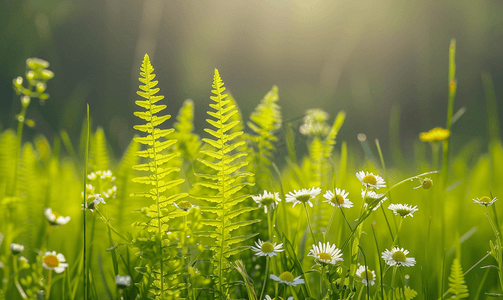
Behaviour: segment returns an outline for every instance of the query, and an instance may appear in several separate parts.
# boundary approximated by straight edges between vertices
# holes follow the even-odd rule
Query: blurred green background
[[[412,141],[417,139],[419,132],[445,125],[447,102],[448,47],[451,38],[457,38],[456,58],[458,87],[454,111],[466,106],[467,111],[455,125],[453,143],[462,143],[474,137],[486,139],[487,112],[481,72],[489,72],[492,76],[497,97],[503,95],[503,6],[501,0],[400,1],[396,0],[332,1],[308,0],[280,1],[198,1],[42,0],[5,0],[0,5],[0,114],[2,127],[15,127],[15,116],[20,110],[19,97],[12,91],[12,79],[19,75],[24,76],[26,57],[38,57],[49,61],[56,77],[48,83],[49,100],[41,107],[36,100],[27,113],[38,125],[33,129],[26,129],[27,136],[40,132],[52,138],[61,130],[65,128],[76,142],[85,114],[85,105],[89,102],[94,126],[102,126],[116,154],[122,153],[134,134],[133,125],[137,122],[133,115],[141,59],[146,52],[150,56],[171,114],[175,116],[185,98],[192,98],[196,105],[196,130],[202,131],[210,93],[213,68],[218,68],[228,89],[234,95],[246,120],[259,101],[274,84],[278,85],[284,120],[301,117],[308,108],[323,108],[333,116],[341,109],[346,110],[348,117],[339,135],[350,143],[357,143],[356,135],[363,131],[371,141],[377,137],[387,152],[390,113],[400,111],[400,142],[406,153],[412,151]],[[499,115],[503,114],[503,105],[499,105]]]

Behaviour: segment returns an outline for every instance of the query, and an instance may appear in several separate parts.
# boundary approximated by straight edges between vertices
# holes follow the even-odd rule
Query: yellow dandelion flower
[[[444,129],[440,127],[436,127],[427,132],[422,132],[420,135],[420,139],[424,142],[437,142],[442,141],[446,139],[450,136],[450,131],[446,129]]]

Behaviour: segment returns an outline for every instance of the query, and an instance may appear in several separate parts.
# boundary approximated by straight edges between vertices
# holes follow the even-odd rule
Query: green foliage
[[[453,261],[451,268],[451,274],[449,277],[449,292],[453,294],[452,299],[461,299],[469,297],[468,288],[466,284],[461,265],[459,259],[456,257]]]
[[[89,163],[93,171],[104,171],[109,169],[110,165],[110,160],[107,148],[106,140],[103,128],[99,127],[96,131],[91,140],[90,151],[90,161]]]
[[[214,171],[212,174],[199,173],[195,175],[202,180],[196,184],[210,189],[214,191],[213,195],[194,195],[195,198],[209,202],[213,206],[201,208],[201,211],[216,214],[216,218],[202,220],[201,223],[211,227],[211,231],[198,233],[202,236],[210,237],[215,243],[209,247],[213,253],[214,273],[217,277],[215,289],[219,298],[229,298],[226,276],[230,269],[229,257],[249,248],[248,246],[235,246],[257,234],[250,234],[234,236],[230,233],[258,221],[255,220],[234,221],[239,215],[257,209],[253,207],[245,207],[237,208],[239,203],[243,202],[249,195],[239,195],[240,190],[251,183],[239,181],[239,179],[254,175],[248,172],[239,171],[249,163],[241,160],[248,154],[244,153],[231,154],[233,150],[244,144],[244,141],[236,142],[231,142],[243,134],[242,130],[231,134],[227,133],[240,122],[238,120],[230,121],[231,117],[239,112],[234,105],[230,105],[230,100],[226,99],[227,94],[222,94],[225,90],[219,72],[215,69],[212,92],[215,96],[210,97],[213,102],[209,106],[215,111],[208,111],[208,115],[213,118],[206,121],[215,129],[207,128],[203,129],[213,137],[202,139],[206,144],[211,146],[213,150],[200,150],[201,154],[206,155],[209,159],[197,158],[200,163]]]
[[[163,139],[174,131],[174,129],[160,129],[159,125],[169,119],[171,115],[157,115],[167,106],[155,104],[165,97],[157,95],[159,88],[155,88],[158,82],[154,80],[153,68],[147,55],[145,55],[141,68],[140,89],[137,94],[146,100],[137,100],[135,103],[146,110],[133,113],[147,123],[134,126],[135,129],[147,135],[134,138],[134,141],[147,146],[145,150],[136,151],[136,155],[145,159],[146,162],[134,166],[133,169],[148,173],[148,175],[133,178],[133,182],[144,184],[153,187],[147,192],[136,192],[130,196],[151,198],[156,204],[140,209],[145,221],[136,222],[132,225],[142,229],[143,233],[135,239],[135,245],[140,249],[139,256],[148,261],[148,268],[152,271],[143,273],[150,278],[145,282],[149,287],[149,293],[153,295],[155,299],[165,299],[167,292],[173,293],[180,288],[172,283],[168,284],[167,279],[173,280],[178,275],[176,270],[167,270],[167,265],[170,259],[174,259],[169,255],[168,247],[172,246],[176,241],[170,241],[166,233],[169,229],[169,221],[174,218],[183,215],[172,206],[174,202],[187,196],[187,193],[168,194],[172,188],[183,183],[185,179],[178,179],[167,181],[163,180],[171,173],[180,171],[179,168],[166,166],[169,161],[176,157],[180,153],[172,153],[166,154],[166,149],[177,142],[173,139]]]
[[[251,158],[254,162],[253,167],[257,168],[257,182],[265,186],[269,185],[271,171],[270,169],[272,156],[275,149],[274,143],[278,140],[274,133],[281,128],[281,124],[282,120],[280,108],[276,102],[278,101],[278,90],[277,86],[273,86],[271,90],[267,93],[250,117],[250,120],[247,124],[250,129],[256,134],[254,135],[250,135],[250,139],[255,147],[255,151],[252,152]]]

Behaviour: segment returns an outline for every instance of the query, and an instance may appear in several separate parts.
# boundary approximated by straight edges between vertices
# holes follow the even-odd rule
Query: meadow
[[[225,89],[224,76],[215,69],[212,80],[209,76],[207,105],[196,109],[207,110],[207,126],[202,130],[194,127],[194,101],[186,100],[178,113],[170,110],[169,100],[162,96],[162,83],[155,80],[154,65],[146,54],[142,62],[136,99],[137,134],[121,157],[113,156],[99,120],[92,120],[93,107],[88,107],[79,142],[76,146],[63,128],[52,142],[41,134],[31,140],[23,139],[23,128],[36,125],[25,114],[37,102],[49,101],[52,73],[48,62],[35,58],[27,60],[26,75],[13,79],[13,87],[23,106],[17,117],[18,128],[1,129],[0,141],[0,299],[379,299],[485,299],[503,296],[503,265],[500,217],[503,174],[503,150],[500,138],[495,96],[490,77],[484,77],[488,107],[488,132],[481,133],[480,138],[466,143],[456,143],[456,124],[463,121],[463,110],[456,108],[455,40],[449,47],[449,98],[441,104],[448,107],[445,128],[431,123],[431,131],[417,134],[412,153],[403,154],[400,149],[398,119],[390,120],[389,134],[399,142],[391,150],[392,161],[385,161],[379,141],[360,136],[361,149],[352,149],[338,133],[347,117],[343,110],[334,117],[319,109],[308,110],[302,120],[284,120],[281,113],[280,88],[273,86],[249,117],[241,115],[238,102]]]

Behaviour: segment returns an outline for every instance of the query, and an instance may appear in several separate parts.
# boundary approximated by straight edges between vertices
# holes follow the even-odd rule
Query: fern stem
[[[310,220],[309,215],[307,208],[307,204],[305,203],[303,203],[306,214],[306,215],[308,226],[310,230],[313,240],[313,244],[316,244],[316,241],[315,236],[313,232]]]

